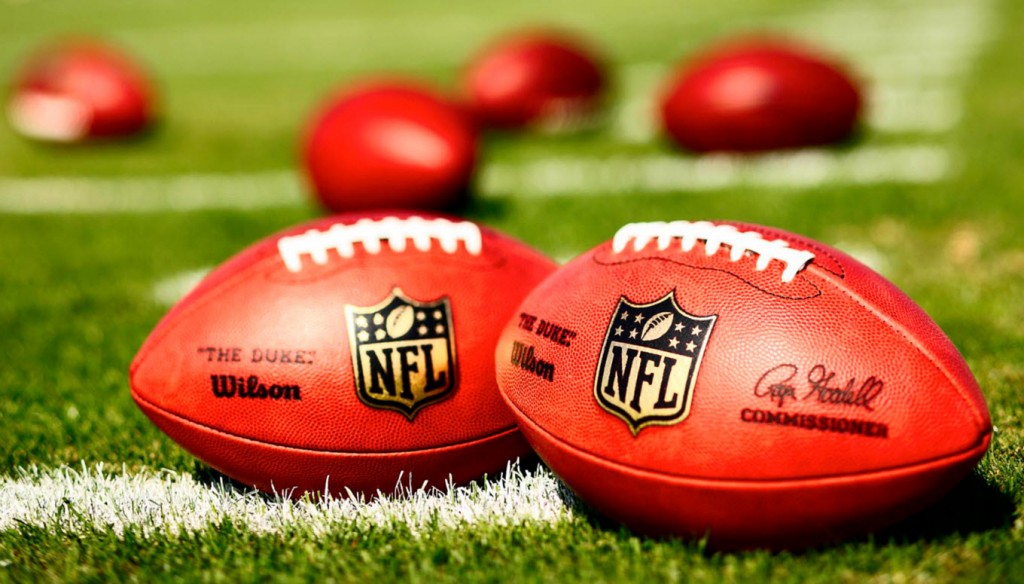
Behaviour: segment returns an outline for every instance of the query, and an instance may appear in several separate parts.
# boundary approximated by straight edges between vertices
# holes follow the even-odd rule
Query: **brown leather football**
[[[503,469],[509,460],[530,452],[496,386],[492,353],[502,327],[531,288],[556,268],[553,262],[519,242],[471,222],[426,214],[340,215],[289,230],[258,243],[215,270],[158,324],[131,364],[131,394],[141,409],[166,433],[196,457],[238,481],[266,491],[333,494],[391,492],[399,485],[444,487],[449,476],[457,485]]]
[[[710,543],[730,547],[789,547],[815,544],[889,525],[933,502],[970,471],[987,449],[992,430],[985,401],[963,358],[937,325],[900,290],[861,263],[820,243],[779,230],[750,225],[679,221],[626,225],[609,241],[571,261],[529,294],[502,334],[496,353],[499,386],[534,450],[581,498],[609,516],[643,533],[710,536]]]

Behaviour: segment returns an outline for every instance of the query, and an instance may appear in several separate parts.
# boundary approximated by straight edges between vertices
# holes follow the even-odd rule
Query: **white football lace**
[[[785,240],[766,240],[759,233],[751,231],[741,231],[731,225],[719,225],[704,221],[698,222],[674,221],[664,222],[632,223],[621,227],[613,238],[613,251],[619,253],[625,250],[629,242],[633,241],[633,251],[640,251],[653,240],[659,250],[666,250],[675,239],[681,240],[681,251],[690,252],[698,241],[704,241],[706,256],[714,255],[723,244],[730,246],[730,261],[737,262],[748,251],[758,256],[755,268],[759,272],[765,270],[773,259],[786,264],[782,276],[782,282],[790,282],[815,256],[811,252],[789,248]]]
[[[312,229],[298,235],[283,237],[278,240],[278,251],[288,270],[297,273],[302,267],[302,255],[309,255],[315,264],[327,264],[329,250],[335,250],[342,258],[351,258],[355,252],[354,244],[360,243],[366,252],[372,254],[380,253],[384,240],[394,252],[405,252],[409,240],[418,251],[429,251],[435,239],[445,253],[455,253],[461,241],[470,254],[480,255],[482,247],[482,235],[478,226],[470,222],[453,222],[443,218],[431,219],[413,216],[406,218],[387,217],[377,220],[363,218],[351,225],[336,224],[323,231]]]

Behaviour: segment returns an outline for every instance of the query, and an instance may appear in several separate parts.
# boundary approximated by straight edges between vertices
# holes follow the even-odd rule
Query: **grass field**
[[[0,77],[8,79],[22,55],[43,40],[68,31],[100,34],[125,45],[152,67],[163,92],[164,123],[145,139],[95,148],[49,148],[25,142],[0,126],[0,581],[74,580],[491,581],[1024,581],[1024,138],[1024,92],[1021,85],[1024,4],[1010,0],[937,0],[648,2],[541,0],[509,3],[331,2],[152,0],[0,0]],[[571,497],[549,472],[528,460],[495,479],[445,495],[425,493],[367,504],[339,500],[322,505],[268,499],[227,487],[150,423],[128,396],[127,367],[135,351],[163,313],[203,272],[264,235],[317,215],[294,171],[298,134],[307,115],[326,93],[350,79],[381,71],[410,74],[450,87],[467,55],[501,30],[536,21],[574,27],[601,43],[614,67],[616,84],[607,122],[584,136],[491,137],[468,216],[516,235],[563,261],[604,240],[628,220],[723,218],[769,224],[809,235],[860,257],[905,290],[940,324],[964,354],[986,395],[997,432],[981,466],[945,499],[917,517],[869,538],[799,553],[715,553],[694,542],[644,539],[606,522]],[[660,139],[649,113],[650,96],[674,61],[720,35],[753,29],[789,32],[831,48],[855,66],[869,85],[870,113],[861,140],[845,148],[739,160],[679,156]]]

